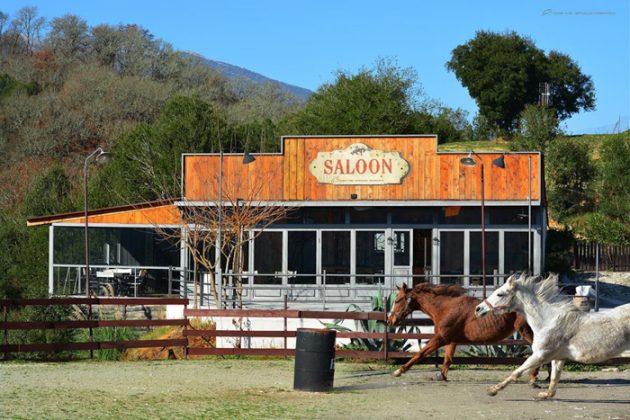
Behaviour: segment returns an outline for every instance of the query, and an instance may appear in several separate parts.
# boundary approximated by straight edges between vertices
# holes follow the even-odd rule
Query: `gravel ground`
[[[630,370],[615,372],[564,372],[555,400],[538,402],[533,399],[536,392],[522,381],[510,386],[496,397],[488,397],[485,392],[487,387],[506,377],[508,370],[456,369],[451,371],[449,383],[432,381],[436,370],[429,366],[417,366],[401,378],[391,377],[392,365],[338,362],[335,373],[335,391],[330,393],[308,393],[293,390],[293,360],[248,360],[220,359],[210,360],[137,362],[92,362],[42,363],[0,362],[0,418],[150,418],[275,419],[280,418],[319,419],[459,418],[504,419],[630,419]]]

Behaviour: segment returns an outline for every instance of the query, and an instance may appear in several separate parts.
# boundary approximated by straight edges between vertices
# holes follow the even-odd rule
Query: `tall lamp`
[[[223,158],[224,154],[221,148],[219,155],[220,159],[219,164],[219,180],[218,203],[219,207],[218,216],[217,242],[218,246],[217,253],[214,254],[217,258],[216,269],[220,287],[222,287],[222,255],[221,251],[222,247],[222,230],[223,214],[222,209],[223,205],[222,202],[223,198],[222,194],[223,172]],[[243,155],[242,164],[245,165],[252,163],[257,159],[247,151],[245,151]]]
[[[112,154],[105,151],[99,146],[94,152],[87,156],[84,163],[83,176],[84,198],[84,233],[85,255],[85,261],[86,277],[85,275],[86,296],[89,297],[90,287],[90,276],[89,253],[88,222],[88,165],[92,159],[97,163],[102,163],[111,159]]]
[[[482,274],[483,296],[484,300],[486,297],[486,252],[485,229],[485,192],[484,188],[485,180],[483,159],[475,151],[470,151],[467,157],[460,159],[460,163],[465,166],[475,167],[478,162],[473,158],[473,154],[478,157],[481,168],[481,239],[482,251],[481,249],[482,257]],[[492,160],[492,165],[501,168],[505,168],[505,162],[503,154],[498,158]]]

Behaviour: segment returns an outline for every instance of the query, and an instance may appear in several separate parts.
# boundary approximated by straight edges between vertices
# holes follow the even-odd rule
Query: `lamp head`
[[[99,153],[95,156],[95,159],[97,163],[104,163],[108,162],[113,159],[113,154],[108,152],[104,151],[101,149]]]
[[[505,168],[505,163],[504,154],[503,154],[498,158],[497,158],[492,161],[492,165],[501,168]]]
[[[243,157],[243,159],[242,163],[244,164],[248,164],[253,162],[256,160],[254,156],[253,156],[247,151],[245,151]]]
[[[472,152],[469,152],[468,156],[459,160],[462,165],[469,166],[476,166],[477,162],[476,161],[472,156]]]

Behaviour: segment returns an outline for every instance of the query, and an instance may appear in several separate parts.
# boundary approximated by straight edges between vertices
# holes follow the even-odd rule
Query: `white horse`
[[[539,393],[537,398],[544,399],[552,398],[555,394],[561,371],[566,360],[584,363],[598,363],[616,356],[630,349],[630,303],[602,312],[583,312],[576,308],[569,299],[561,295],[557,284],[558,276],[550,276],[542,281],[539,277],[527,277],[523,275],[518,279],[512,276],[490,296],[476,307],[476,316],[481,317],[491,312],[504,312],[515,311],[523,313],[534,334],[532,348],[533,354],[505,380],[488,389],[488,394],[493,396],[528,370],[550,362],[552,366],[551,378],[548,390]]]

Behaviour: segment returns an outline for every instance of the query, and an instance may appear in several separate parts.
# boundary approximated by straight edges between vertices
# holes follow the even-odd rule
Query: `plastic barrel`
[[[322,329],[308,329],[304,328],[297,330],[295,356],[294,379],[294,389],[297,390],[317,392],[333,391],[335,347],[336,333],[334,330]]]

